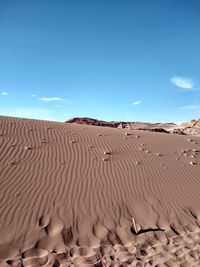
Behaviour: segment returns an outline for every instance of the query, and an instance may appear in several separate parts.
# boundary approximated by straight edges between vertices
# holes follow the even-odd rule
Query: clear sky
[[[32,0],[0,0],[0,114],[5,115],[63,121],[75,116],[85,116],[108,120],[142,121],[159,122],[171,121],[180,122],[200,117],[200,0],[194,0]]]

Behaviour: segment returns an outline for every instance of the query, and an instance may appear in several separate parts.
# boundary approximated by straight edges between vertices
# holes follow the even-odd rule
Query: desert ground
[[[0,121],[0,266],[32,267],[103,266],[107,267],[122,266],[151,267],[178,266],[183,267],[200,266],[200,136],[170,134],[163,132],[106,127],[34,120],[1,116]]]

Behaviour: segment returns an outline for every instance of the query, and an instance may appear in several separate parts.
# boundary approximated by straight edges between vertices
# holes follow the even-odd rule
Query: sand
[[[162,133],[53,122],[7,117],[1,116],[0,121],[0,266],[23,266],[27,267],[50,266],[152,266],[200,266],[200,137],[192,137]]]

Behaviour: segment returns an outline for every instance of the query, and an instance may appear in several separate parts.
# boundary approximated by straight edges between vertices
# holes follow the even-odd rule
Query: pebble
[[[31,150],[31,147],[29,146],[25,146],[24,149],[27,150]]]
[[[142,147],[138,148],[140,151],[145,150],[143,149],[145,148]]]
[[[112,152],[106,151],[104,151],[104,155],[110,155],[111,153]]]
[[[15,161],[11,161],[7,164],[10,166],[13,166],[15,163]]]

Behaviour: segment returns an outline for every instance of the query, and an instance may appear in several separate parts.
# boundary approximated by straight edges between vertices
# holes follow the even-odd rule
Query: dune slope
[[[151,132],[103,127],[22,119],[1,116],[0,121],[0,266],[134,266],[200,266],[200,138],[192,137]]]

